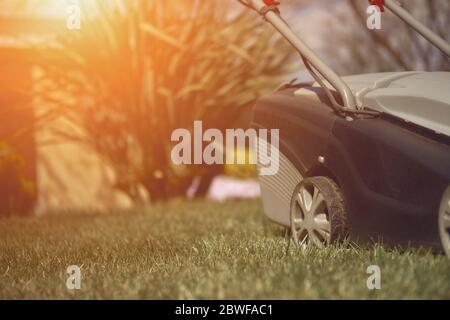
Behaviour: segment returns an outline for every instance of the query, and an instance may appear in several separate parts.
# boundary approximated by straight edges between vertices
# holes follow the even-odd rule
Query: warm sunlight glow
[[[72,5],[80,5],[84,10],[88,10],[90,15],[91,14],[96,12],[96,0],[41,0],[37,1],[32,1],[30,4],[30,10],[35,13],[42,16],[60,19],[64,19],[68,13],[68,8]],[[113,1],[109,0],[104,0],[104,4],[108,5],[112,5]]]

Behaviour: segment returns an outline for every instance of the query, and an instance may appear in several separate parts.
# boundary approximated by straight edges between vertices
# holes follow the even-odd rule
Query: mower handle
[[[415,18],[407,11],[394,1],[392,0],[384,0],[384,5],[392,12],[407,24],[415,30],[420,34],[427,40],[449,57],[450,57],[450,47],[449,43],[440,37],[430,29]]]
[[[248,6],[260,13],[276,30],[280,32],[283,36],[317,71],[337,90],[341,97],[345,108],[349,110],[357,110],[355,98],[351,90],[338,74],[333,70],[307,45],[296,35],[290,27],[281,17],[277,9],[276,9],[279,4],[278,0],[247,0]]]
[[[280,32],[302,56],[308,62],[339,92],[346,110],[357,110],[357,106],[354,95],[348,86],[337,73],[333,70],[308,46],[295,34],[287,23],[282,18],[277,7],[281,3],[277,0],[238,0],[247,6],[255,10],[260,14]],[[374,4],[379,6],[382,12],[386,6],[392,12],[450,58],[450,47],[449,43],[437,35],[430,29],[415,18],[407,11],[400,6],[395,0],[369,0],[369,3]]]

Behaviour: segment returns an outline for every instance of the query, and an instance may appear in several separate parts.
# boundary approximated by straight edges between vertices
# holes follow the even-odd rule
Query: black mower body
[[[315,176],[326,176],[333,179],[342,190],[347,210],[347,224],[351,237],[360,241],[380,240],[391,245],[423,245],[435,248],[440,248],[438,221],[439,206],[442,196],[450,181],[450,140],[448,136],[440,134],[385,113],[372,117],[347,117],[337,114],[330,106],[322,90],[318,87],[316,98],[298,96],[293,93],[302,85],[282,89],[258,101],[254,108],[252,124],[254,128],[280,129],[280,151],[295,167],[303,178]],[[269,176],[264,183],[272,184]]]

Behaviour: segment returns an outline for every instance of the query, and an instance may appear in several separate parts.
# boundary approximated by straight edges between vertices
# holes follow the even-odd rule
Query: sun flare
[[[30,1],[28,5],[28,10],[34,14],[40,16],[59,19],[62,19],[66,18],[70,11],[70,8],[75,5],[80,7],[84,12],[89,11],[89,14],[97,12],[97,0],[42,0],[36,1]],[[114,1],[108,0],[104,0],[104,4],[108,5],[112,5]]]

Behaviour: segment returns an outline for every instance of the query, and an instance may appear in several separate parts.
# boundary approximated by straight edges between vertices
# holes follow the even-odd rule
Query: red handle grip
[[[379,7],[381,12],[384,12],[385,0],[369,0],[369,3],[372,5],[378,6]]]
[[[279,1],[275,0],[264,0],[264,3],[268,6],[277,6],[281,4]]]

